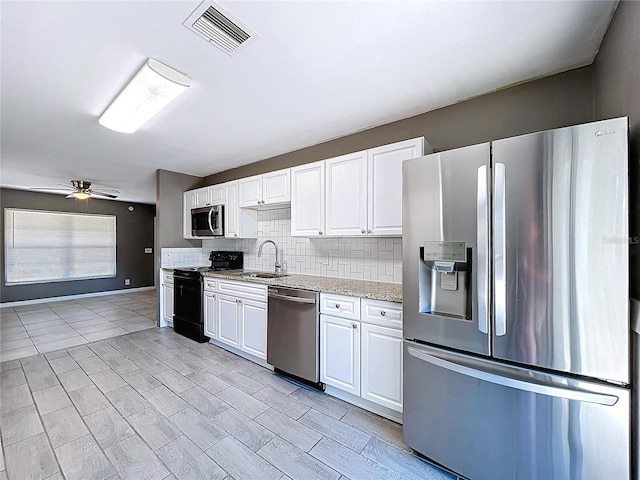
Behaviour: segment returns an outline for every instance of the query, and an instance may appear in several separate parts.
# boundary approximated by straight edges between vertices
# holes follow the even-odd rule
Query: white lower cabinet
[[[217,338],[217,332],[216,311],[217,309],[217,296],[215,292],[205,290],[203,296],[203,305],[204,327],[205,335],[211,338]]]
[[[403,354],[402,330],[361,323],[361,352],[362,358],[361,381],[361,397],[397,411],[402,411],[402,358]]]
[[[239,329],[240,325],[239,318],[238,299],[224,295],[218,295],[217,304],[218,340],[235,347],[239,347],[240,338]]]
[[[321,294],[321,338],[321,381],[330,386],[397,412],[402,412],[402,304],[329,294]]]
[[[173,284],[166,284],[162,286],[163,290],[163,317],[164,321],[171,325],[173,324],[174,298],[174,288]]]
[[[240,348],[244,351],[262,359],[266,360],[267,342],[267,307],[266,303],[249,300],[241,300],[240,307],[241,313],[240,317],[242,337]]]
[[[266,361],[267,343],[267,287],[263,285],[223,280],[219,280],[217,284],[217,290],[216,299],[211,301],[215,307],[215,318],[217,322],[217,326],[215,339],[249,354]],[[205,295],[205,306],[207,300]]]
[[[160,319],[159,326],[161,327],[173,325],[174,300],[174,294],[173,271],[162,269],[160,272],[160,283],[161,287],[160,294]]]
[[[321,333],[320,337],[321,349],[321,381],[325,383],[336,387],[355,395],[360,395],[360,322],[322,314],[321,319]]]

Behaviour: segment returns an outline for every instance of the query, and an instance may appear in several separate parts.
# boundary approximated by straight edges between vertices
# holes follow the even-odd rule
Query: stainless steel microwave
[[[217,205],[207,207],[197,208],[191,210],[191,215],[192,235],[197,237],[212,236],[224,236],[224,205]]]

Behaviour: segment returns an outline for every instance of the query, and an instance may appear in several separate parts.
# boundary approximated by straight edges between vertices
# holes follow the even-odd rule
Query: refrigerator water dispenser
[[[471,248],[467,247],[466,242],[444,241],[426,241],[420,249],[419,290],[419,308],[421,313],[449,316],[456,319],[471,320],[471,257]]]

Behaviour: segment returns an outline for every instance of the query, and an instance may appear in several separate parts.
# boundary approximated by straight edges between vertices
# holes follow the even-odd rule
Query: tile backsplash
[[[272,244],[264,245],[261,258],[257,256],[258,247],[263,240],[272,239],[282,248],[287,265],[287,272],[397,283],[402,282],[402,237],[358,237],[314,238],[294,237],[290,236],[291,218],[290,207],[258,211],[258,239],[206,239],[200,252],[201,264],[208,264],[208,255],[211,250],[239,250],[244,252],[245,269],[273,270],[275,262],[275,250]],[[163,267],[166,250],[195,251],[201,249],[162,249]],[[185,253],[181,259],[186,267],[189,253]],[[194,252],[190,254],[197,257],[198,253]]]
[[[209,265],[209,251],[207,251],[205,256],[202,248],[161,248],[161,268],[184,267],[188,267],[205,265]]]

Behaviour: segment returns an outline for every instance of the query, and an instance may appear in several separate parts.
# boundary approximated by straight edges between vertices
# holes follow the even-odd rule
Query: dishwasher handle
[[[310,298],[296,297],[285,295],[269,292],[268,295],[269,297],[292,302],[296,303],[313,304],[317,303],[315,298]]]

